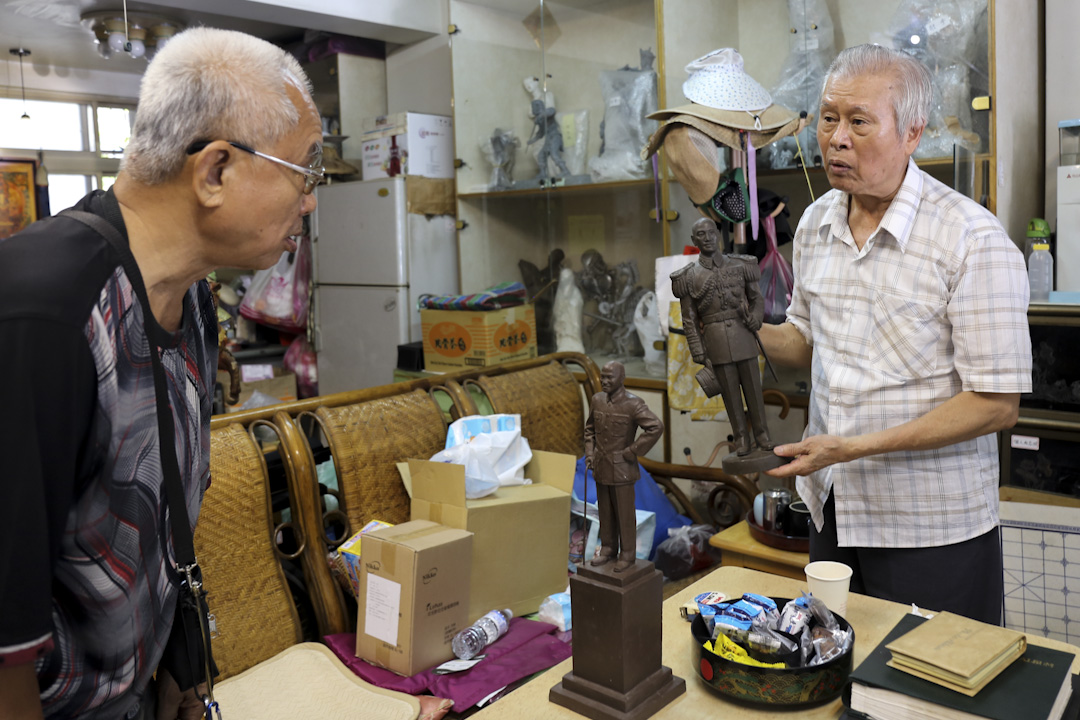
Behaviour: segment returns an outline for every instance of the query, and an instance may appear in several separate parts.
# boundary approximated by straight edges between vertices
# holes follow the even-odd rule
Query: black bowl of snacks
[[[783,612],[791,600],[783,598],[767,598],[775,603],[775,611],[784,620],[767,632],[755,625],[753,631],[739,630],[730,616],[738,617],[734,603],[715,606],[717,614],[712,618],[715,631],[709,628],[710,612],[698,612],[692,623],[692,661],[701,680],[713,690],[729,698],[762,705],[796,707],[821,703],[839,698],[853,668],[854,631],[844,618],[829,611],[821,604],[812,611],[803,598],[799,599],[804,622],[793,627],[788,612]],[[792,640],[798,649],[791,651]],[[763,642],[762,632],[769,633]],[[784,636],[786,641],[772,636]]]

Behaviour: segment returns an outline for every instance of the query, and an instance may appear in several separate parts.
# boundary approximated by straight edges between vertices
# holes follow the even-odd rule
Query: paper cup
[[[852,568],[842,563],[831,561],[816,561],[808,564],[804,568],[810,592],[813,596],[823,601],[828,608],[835,613],[846,617],[846,611],[850,580],[853,572]]]

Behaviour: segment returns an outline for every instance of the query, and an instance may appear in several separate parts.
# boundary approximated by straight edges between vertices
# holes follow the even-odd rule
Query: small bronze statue
[[[693,361],[705,366],[697,375],[698,382],[709,398],[721,393],[736,439],[736,451],[723,460],[722,466],[727,473],[738,474],[778,467],[786,461],[770,451],[774,446],[768,431],[757,359],[761,345],[757,333],[763,322],[764,305],[759,283],[760,274],[756,258],[748,255],[725,255],[718,252],[719,235],[715,222],[709,219],[700,219],[692,226],[692,240],[701,252],[699,261],[671,274],[673,294],[680,299],[684,330]],[[745,396],[747,411],[742,407]]]
[[[599,515],[601,548],[597,557],[591,560],[591,565],[597,566],[605,564],[618,556],[613,569],[618,574],[634,565],[636,560],[636,522],[634,485],[640,476],[637,458],[649,451],[663,433],[663,426],[658,417],[650,411],[642,399],[624,389],[625,369],[621,363],[613,360],[604,366],[601,373],[601,391],[592,397],[584,437],[586,466],[592,470],[596,484]],[[639,428],[643,431],[635,440]]]

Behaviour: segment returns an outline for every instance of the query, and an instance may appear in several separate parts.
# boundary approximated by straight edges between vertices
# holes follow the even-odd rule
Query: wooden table
[[[783,576],[802,581],[805,577],[804,568],[809,561],[808,554],[777,549],[761,543],[751,536],[747,522],[743,520],[711,537],[709,544],[721,550],[721,566],[744,567]]]
[[[696,673],[696,663],[692,656],[690,625],[679,615],[679,606],[705,590],[717,590],[731,597],[750,591],[778,597],[794,597],[807,588],[803,582],[739,567],[722,567],[666,600],[663,605],[663,663],[686,681],[687,692],[652,717],[658,720],[699,720],[703,718],[722,717],[726,720],[745,718],[756,720],[781,717],[837,720],[844,710],[840,699],[812,708],[786,711],[770,708],[762,709],[726,700],[706,687]],[[570,658],[472,716],[482,720],[580,720],[581,716],[548,700],[548,692],[573,666]],[[856,667],[910,608],[904,605],[853,593],[849,598],[847,619],[856,631],[854,663]],[[1057,641],[1029,636],[1029,642],[1080,654],[1080,648]],[[1080,656],[1073,663],[1072,672],[1080,672]]]

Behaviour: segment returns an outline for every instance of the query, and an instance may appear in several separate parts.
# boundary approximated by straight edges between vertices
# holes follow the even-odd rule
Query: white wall
[[[28,94],[47,100],[50,93],[73,93],[83,95],[93,95],[116,100],[135,101],[138,96],[141,73],[116,72],[51,66],[27,61],[24,67],[25,81]],[[21,94],[20,71],[18,60],[0,61],[0,96],[17,97]]]
[[[992,101],[995,105],[997,169],[996,175],[997,193],[996,214],[1011,238],[1022,247],[1025,243],[1026,226],[1029,219],[1040,216],[1043,211],[1043,176],[1042,89],[1039,76],[1040,48],[1039,3],[1028,0],[998,0],[994,3],[996,85]],[[1078,12],[1076,0],[1047,0],[1049,26],[1049,5],[1055,2],[1073,7]]]
[[[1080,27],[1080,3],[1075,0],[1045,0],[1045,61],[1046,71],[1045,94],[1045,218],[1050,222],[1053,229],[1057,231],[1056,216],[1057,173],[1059,145],[1057,125],[1060,120],[1080,118],[1080,91],[1077,86],[1077,80],[1080,76],[1080,54],[1077,50],[1077,32]]]

